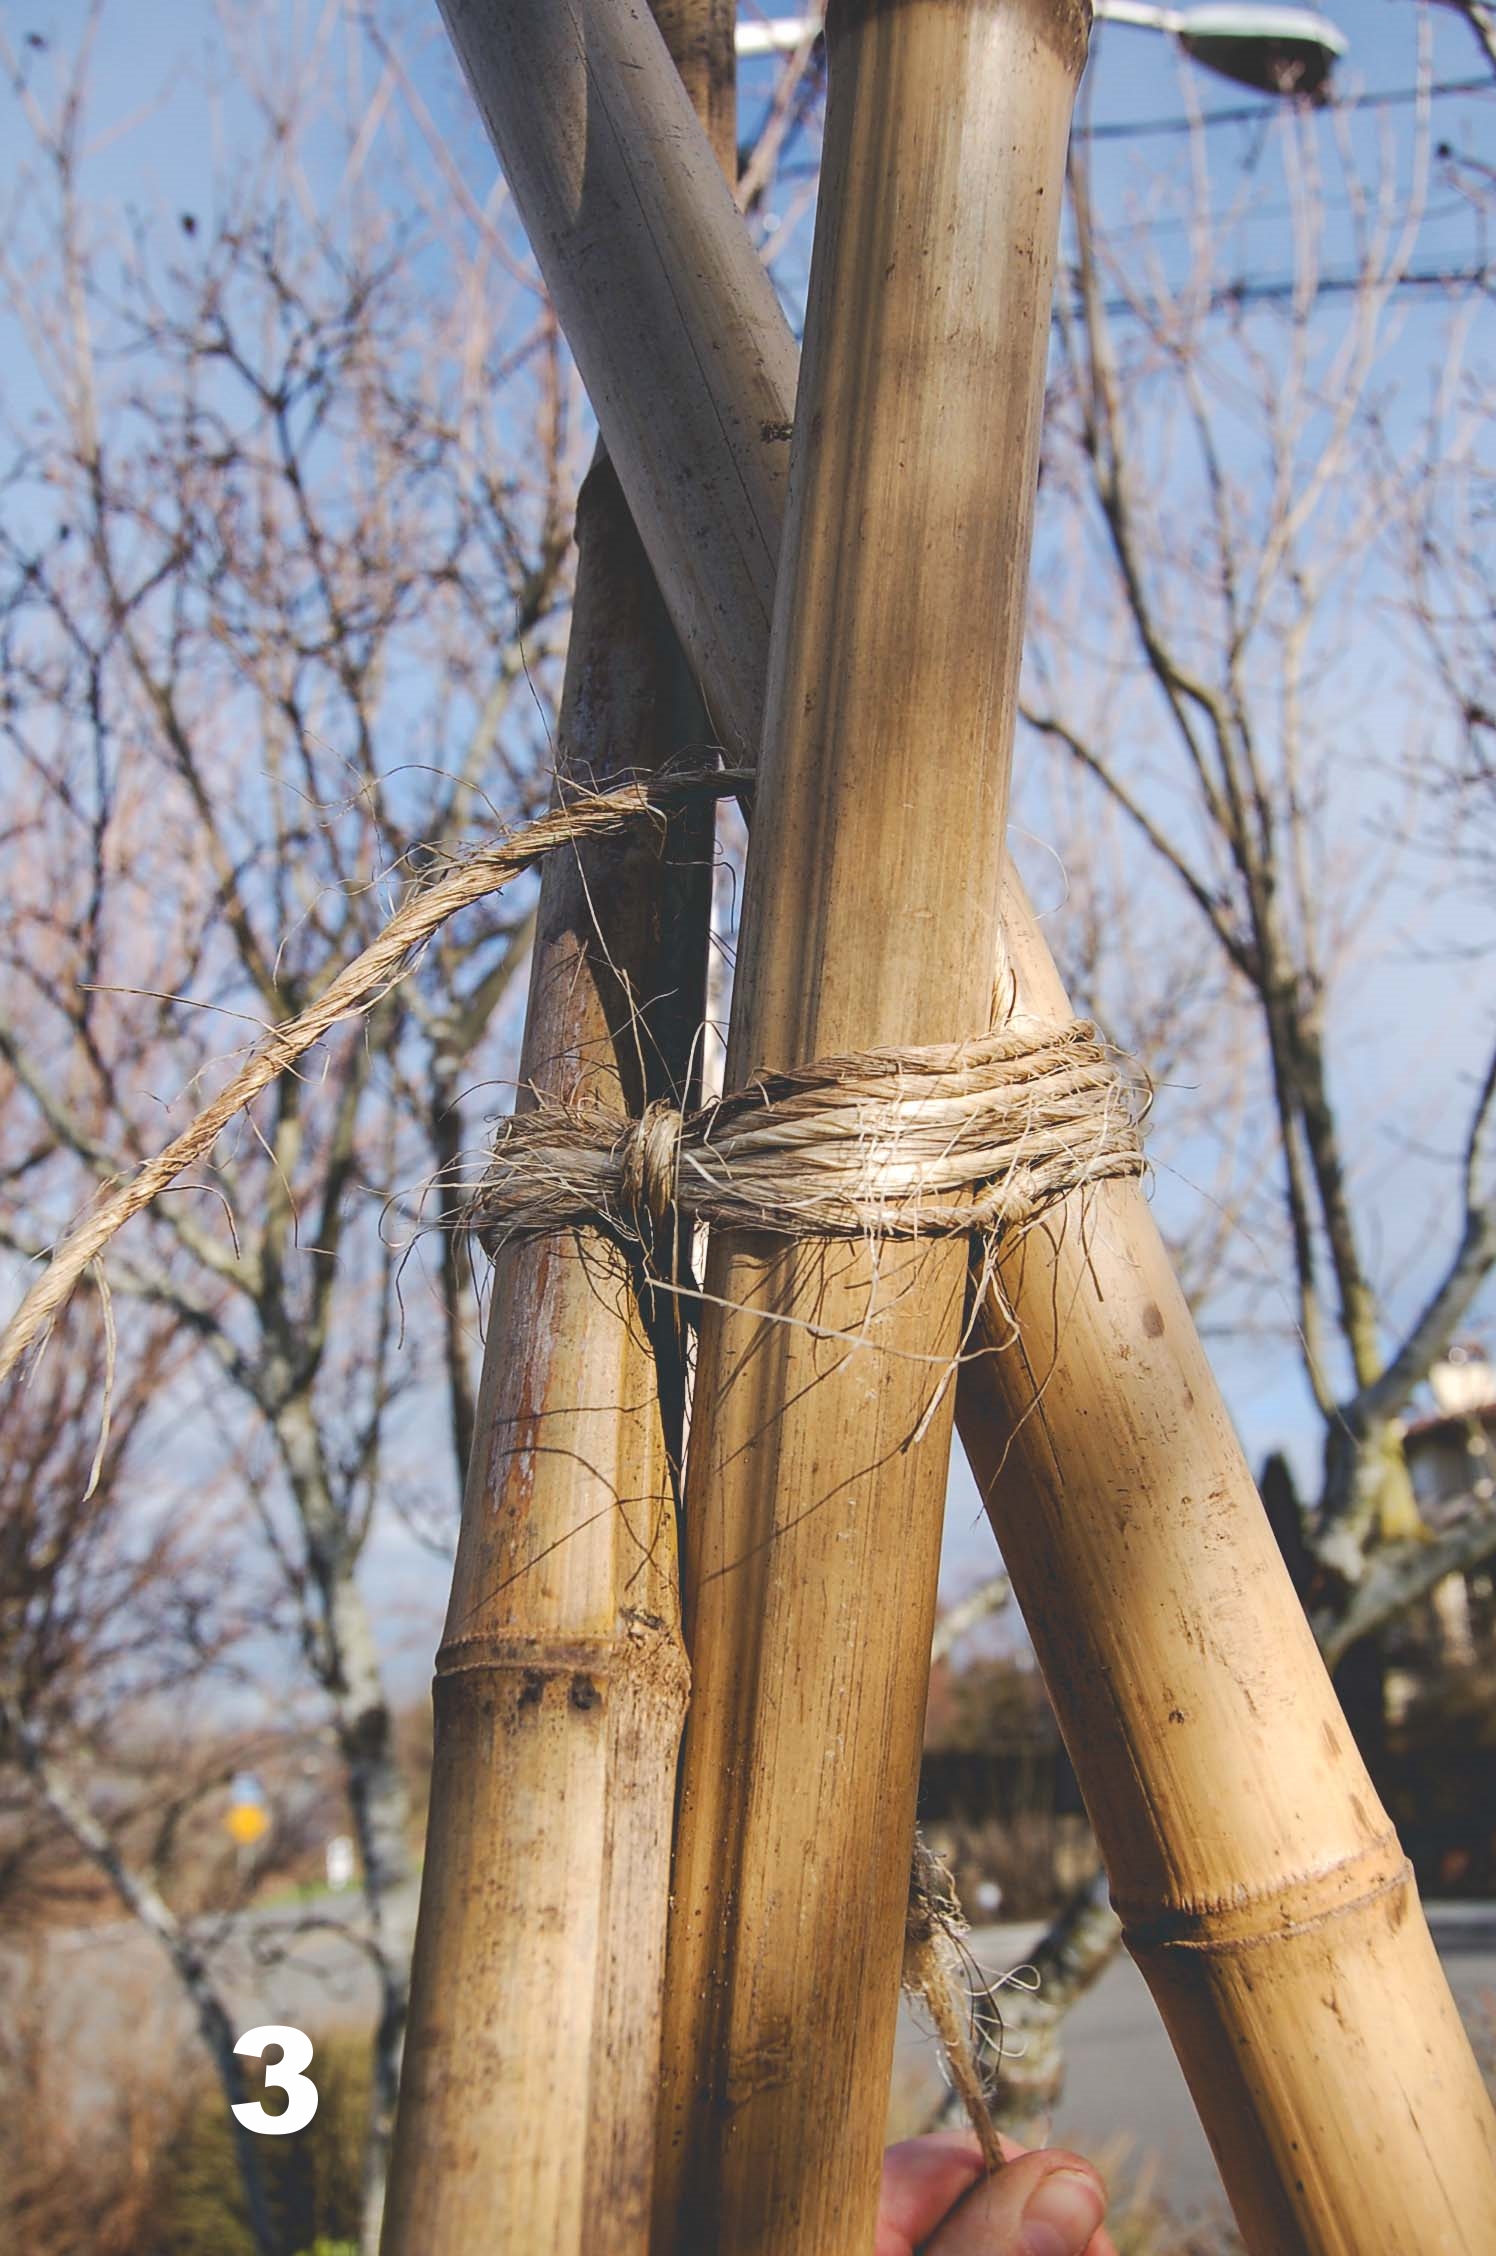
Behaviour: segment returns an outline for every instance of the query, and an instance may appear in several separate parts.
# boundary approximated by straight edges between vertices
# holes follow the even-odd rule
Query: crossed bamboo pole
[[[1250,1478],[1142,1197],[1118,1184],[1010,1253],[986,1310],[990,1352],[962,1371],[957,1412],[1080,1775],[1132,1946],[1161,2004],[1249,2243],[1257,2252],[1479,2250],[1496,2245],[1492,2117],[1397,1844],[1356,1755],[1267,1529]],[[757,751],[793,389],[793,347],[658,40],[623,0],[513,0],[494,10],[449,0],[447,17],[566,327],[672,615],[701,675],[721,737],[739,757]],[[951,17],[986,20],[995,7],[897,0],[845,10],[844,26],[907,25],[906,66],[943,53]],[[1009,872],[1003,911],[1025,1006],[1063,1007],[1044,942]],[[708,2086],[720,2112],[750,2135],[787,2064],[774,2048],[738,2056],[739,2084]],[[816,2002],[812,1988],[775,1997],[793,2075]],[[716,2124],[715,2183],[743,2183],[750,2138],[725,2136]],[[749,2225],[724,2212],[711,2227],[721,2248],[765,2245],[751,2187]],[[771,1961],[719,1958],[752,2013]],[[1039,0],[995,10],[1038,27]],[[763,1786],[738,1775],[739,1804]],[[692,1732],[713,1729],[698,1700]]]

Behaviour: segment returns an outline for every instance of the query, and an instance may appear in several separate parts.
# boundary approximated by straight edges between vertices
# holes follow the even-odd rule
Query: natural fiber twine
[[[921,2002],[929,2013],[944,2052],[953,2087],[978,2138],[989,2175],[1003,2167],[1005,2157],[990,2112],[973,2041],[970,1990],[963,1939],[968,1931],[950,1872],[916,1832],[911,1872],[901,1983],[907,1994]]]
[[[83,1275],[93,1269],[118,1231],[152,1204],[186,1168],[209,1157],[216,1138],[247,1105],[342,1020],[364,1013],[413,970],[432,934],[457,913],[506,887],[550,852],[619,831],[642,819],[658,821],[693,795],[719,797],[747,789],[752,780],[746,770],[690,768],[623,782],[603,793],[568,786],[564,803],[493,844],[436,866],[364,951],[352,960],[307,1010],[273,1027],[225,1088],[164,1148],[104,1194],[91,1211],[63,1238],[0,1336],[0,1381],[43,1339]]]
[[[651,1240],[665,1218],[800,1238],[918,1239],[1001,1232],[1023,1224],[1088,1183],[1141,1172],[1136,1094],[1091,1025],[1078,1021],[1059,1026],[1016,1015],[992,1033],[958,1043],[857,1052],[755,1079],[750,1087],[686,1115],[661,1102],[627,1123],[599,1105],[561,1103],[536,1090],[534,1108],[506,1121],[470,1217],[491,1243],[596,1225]]]

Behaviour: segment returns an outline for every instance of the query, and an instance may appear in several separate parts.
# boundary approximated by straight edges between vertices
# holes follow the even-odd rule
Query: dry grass
[[[0,2247],[34,2256],[254,2256],[234,2158],[227,2104],[211,2067],[195,2041],[184,2046],[175,2004],[158,1976],[126,1975],[132,1994],[100,2031],[85,1993],[64,2009],[46,1975],[46,1947],[40,1940],[28,1955],[0,1959]],[[308,2132],[292,2141],[265,2140],[271,2209],[285,2256],[340,2256],[357,2241],[368,2090],[367,2038],[347,2034],[317,2043],[318,2115]]]
[[[143,1981],[118,2027],[130,2033],[102,2052],[83,2023],[84,2001],[64,2017],[45,1978],[45,1948],[39,1941],[26,1957],[0,1960],[0,2245],[35,2256],[152,2256],[151,2221],[159,2161],[181,2120],[180,2057],[155,1985]]]

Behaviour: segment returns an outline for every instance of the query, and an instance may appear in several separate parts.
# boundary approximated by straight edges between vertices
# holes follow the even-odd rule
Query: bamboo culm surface
[[[615,1247],[566,1235],[505,1249],[496,1261],[474,1447],[437,1683],[432,1794],[396,2150],[383,2245],[387,2256],[480,2256],[511,2248],[642,2256],[648,2242],[675,1769],[689,1677],[680,1635],[676,1524],[685,1376],[668,1299],[640,1300],[636,1272]],[[714,813],[706,802],[657,829],[549,857],[542,874],[521,1074],[525,1086],[637,1113],[655,1097],[690,1102],[704,1004]],[[560,778],[596,787],[703,751],[711,730],[610,464],[600,455],[579,496],[577,590],[560,726]],[[712,144],[732,163],[736,112],[731,0],[659,0],[655,11]]]
[[[1142,1192],[1119,1184],[1092,1193],[1008,1255],[999,1280],[1018,1327],[995,1295],[987,1311],[989,1353],[959,1374],[957,1420],[1042,1661],[1135,1951],[1157,1994],[1254,2256],[1487,2250],[1496,2246],[1496,2185],[1490,2109],[1409,1879],[1335,1702]],[[766,278],[650,26],[623,0],[448,0],[446,16],[561,313],[664,592],[730,753],[750,760],[758,749],[796,373],[793,345]],[[1003,907],[1023,1008],[1065,1007],[1045,941],[1009,869]],[[530,75],[506,78],[506,52],[531,57]]]
[[[386,2256],[473,2256],[532,2245],[575,2255],[601,2244],[640,2256],[646,2246],[674,1774],[689,1677],[679,1632],[671,1442],[623,1254],[565,1235],[504,1249],[495,1265],[473,1452],[435,1689],[434,1762],[408,2036],[382,2247]],[[548,858],[542,878],[521,1078],[556,1095],[636,1105],[688,1068],[703,1002],[703,959],[678,955],[660,904],[709,874],[711,809]],[[578,504],[579,577],[560,732],[562,755],[603,782],[606,763],[647,770],[704,727],[610,467],[597,463]]]
[[[1078,9],[1037,3],[1029,9],[898,7],[830,17],[830,93],[802,384],[729,1043],[727,1082],[868,1045],[940,1042],[987,1021],[1040,421],[1054,251],[1070,108],[1085,42]],[[693,1689],[682,1762],[667,1973],[656,2255],[861,2256],[872,2243],[909,1886],[909,1863],[952,1416],[943,1369],[960,1341],[968,1261],[964,1244],[800,1243],[724,1228],[711,1236],[687,1475],[685,1590]]]
[[[689,1676],[680,1635],[675,1524],[685,1366],[665,1340],[659,1367],[643,1333],[633,1274],[617,1249],[564,1236],[504,1250],[496,1264],[474,1448],[437,1682],[433,1781],[401,2099],[383,2242],[386,2256],[477,2256],[512,2247],[642,2254],[648,2242],[675,1769]],[[591,1098],[634,1113],[660,1095],[688,1102],[704,997],[714,812],[708,803],[655,830],[550,857],[542,874],[521,1080],[556,1096]],[[697,752],[709,737],[706,717],[611,467],[599,457],[578,500],[578,587],[561,718],[561,773],[595,786]],[[710,132],[730,159],[735,115],[731,9],[718,0],[662,0],[662,20]]]

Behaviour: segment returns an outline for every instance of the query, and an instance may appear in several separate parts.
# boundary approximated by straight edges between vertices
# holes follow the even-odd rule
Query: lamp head
[[[1307,8],[1243,5],[1198,6],[1181,11],[1173,24],[1180,44],[1196,63],[1236,82],[1275,96],[1297,96],[1318,104],[1327,100],[1334,63],[1348,51],[1345,37],[1328,18]]]

